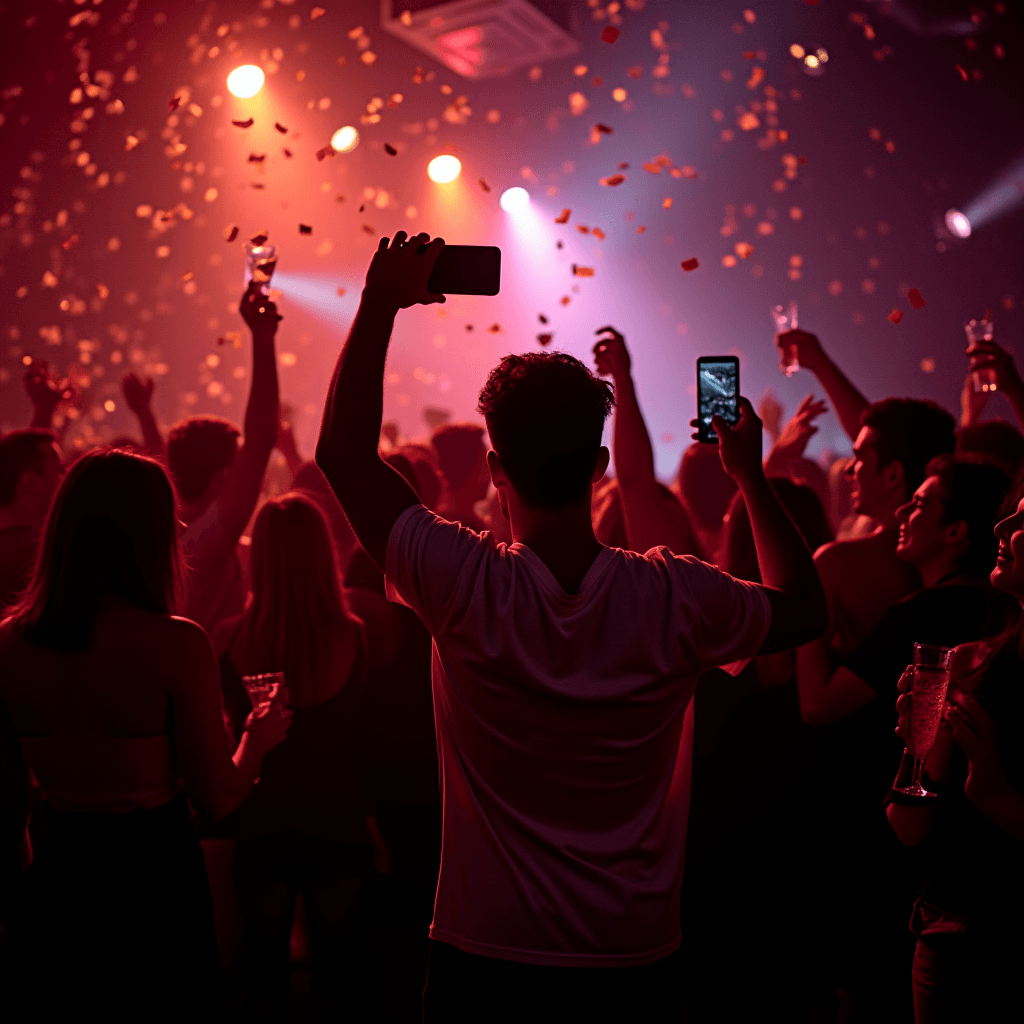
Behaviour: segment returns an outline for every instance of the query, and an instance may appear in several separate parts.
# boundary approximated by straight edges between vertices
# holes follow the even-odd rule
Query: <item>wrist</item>
[[[364,287],[361,296],[360,307],[387,314],[391,316],[396,316],[400,306],[390,289],[376,284],[369,284]]]
[[[749,491],[755,491],[762,487],[769,488],[764,468],[759,460],[755,465],[731,472],[730,474],[738,486],[745,494]]]

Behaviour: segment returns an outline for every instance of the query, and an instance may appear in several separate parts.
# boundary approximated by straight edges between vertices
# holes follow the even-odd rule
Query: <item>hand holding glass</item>
[[[994,326],[991,316],[987,315],[980,320],[972,319],[965,321],[964,326],[969,348],[982,341],[992,341],[994,336]],[[997,391],[997,378],[995,368],[990,366],[983,366],[976,368],[972,368],[972,375],[974,391],[979,393]]]
[[[266,242],[257,246],[251,242],[246,242],[246,274],[245,281],[247,288],[250,281],[255,281],[263,294],[268,294],[270,281],[276,266],[277,259],[275,246]]]
[[[937,735],[949,682],[953,649],[938,646],[914,643],[912,705],[905,757],[913,756],[913,775],[909,784],[901,785],[902,770],[898,775],[893,790],[902,794],[921,797],[935,797],[922,784],[923,767]]]
[[[242,676],[242,681],[251,702],[254,710],[269,704],[285,696],[285,672],[273,672]]]
[[[798,311],[796,301],[792,300],[785,309],[782,305],[776,305],[771,312],[777,335],[798,328]],[[786,346],[780,368],[787,376],[791,376],[800,369],[799,354],[796,344],[791,344]]]

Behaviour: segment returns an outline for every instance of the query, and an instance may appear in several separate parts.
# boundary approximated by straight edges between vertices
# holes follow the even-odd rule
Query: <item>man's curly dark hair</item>
[[[564,352],[506,355],[491,372],[479,396],[478,411],[484,416],[492,444],[521,500],[528,506],[555,510],[583,502],[598,459],[604,424],[614,405],[613,386],[595,376],[583,362]]]

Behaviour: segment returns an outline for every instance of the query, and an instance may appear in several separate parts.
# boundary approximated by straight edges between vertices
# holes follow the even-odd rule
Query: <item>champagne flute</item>
[[[918,797],[935,797],[922,784],[923,767],[937,735],[949,682],[953,649],[934,645],[914,643],[912,702],[909,736],[904,755],[904,763],[909,757],[913,758],[912,779],[906,784],[903,764],[892,788],[895,792]]]
[[[251,241],[247,241],[245,246],[246,254],[246,271],[245,282],[247,288],[251,281],[257,282],[260,287],[260,291],[265,295],[269,293],[270,280],[276,267],[277,253],[275,246],[265,242],[259,245],[254,245]]]
[[[777,335],[798,328],[798,310],[796,300],[791,300],[786,308],[781,305],[774,306],[771,312]],[[794,343],[786,346],[780,368],[789,377],[800,369],[798,349]]]
[[[964,326],[969,348],[981,341],[992,341],[994,336],[994,327],[991,315],[987,312],[982,319],[972,319],[965,321]],[[997,391],[998,387],[995,369],[989,365],[971,369],[974,391],[978,393]]]

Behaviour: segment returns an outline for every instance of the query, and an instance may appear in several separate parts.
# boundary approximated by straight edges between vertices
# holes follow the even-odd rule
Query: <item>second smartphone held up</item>
[[[731,424],[736,423],[739,417],[738,403],[739,391],[739,359],[734,356],[704,356],[697,359],[698,441],[706,443],[718,443],[718,437],[711,424],[712,417],[718,415]]]

